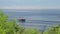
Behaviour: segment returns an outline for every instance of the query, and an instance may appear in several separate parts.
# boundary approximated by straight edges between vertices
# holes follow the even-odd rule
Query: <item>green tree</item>
[[[19,25],[16,21],[16,19],[14,19],[11,21],[8,20],[8,16],[2,13],[4,12],[0,11],[0,34],[39,34],[39,32],[35,29],[27,29]]]
[[[56,27],[49,28],[49,30],[45,31],[44,34],[60,34],[60,26],[56,26]]]

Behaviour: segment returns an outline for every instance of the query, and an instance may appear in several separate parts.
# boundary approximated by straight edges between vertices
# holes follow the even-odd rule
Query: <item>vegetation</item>
[[[37,29],[27,29],[23,27],[18,24],[17,23],[15,19],[11,21],[8,20],[8,16],[2,13],[4,12],[0,11],[0,34],[42,34],[42,33],[37,31]],[[43,32],[43,34],[60,34],[60,25],[52,28],[47,29],[49,30]]]
[[[44,34],[60,34],[60,25],[55,27],[49,29],[49,30],[44,32]]]
[[[35,29],[26,29],[21,26],[18,24],[17,23],[15,19],[11,21],[8,20],[8,16],[2,13],[4,12],[0,11],[0,34],[38,34],[38,31]]]

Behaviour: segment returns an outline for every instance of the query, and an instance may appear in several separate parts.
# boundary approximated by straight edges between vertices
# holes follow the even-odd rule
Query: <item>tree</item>
[[[0,11],[0,34],[39,34],[39,32],[35,29],[27,29],[23,27],[18,24],[17,25],[16,19],[14,19],[11,21],[8,20],[8,16],[2,13],[4,12]]]

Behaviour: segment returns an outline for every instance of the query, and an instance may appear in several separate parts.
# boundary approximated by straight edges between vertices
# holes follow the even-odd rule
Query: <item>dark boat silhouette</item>
[[[27,20],[24,18],[20,18],[19,21],[21,22],[25,22]]]

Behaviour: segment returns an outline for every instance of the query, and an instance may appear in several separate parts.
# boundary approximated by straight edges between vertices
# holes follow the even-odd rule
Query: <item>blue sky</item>
[[[0,8],[7,9],[60,9],[60,0],[0,0]]]

